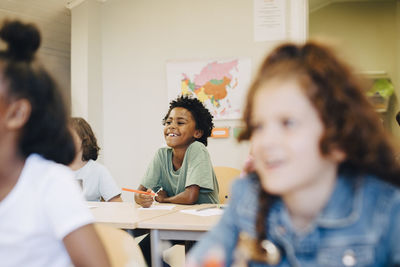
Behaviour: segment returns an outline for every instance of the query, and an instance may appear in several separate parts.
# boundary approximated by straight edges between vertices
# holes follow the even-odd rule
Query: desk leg
[[[153,267],[161,267],[162,265],[162,252],[160,249],[160,240],[159,231],[156,229],[152,229],[150,230],[151,250],[151,258]]]

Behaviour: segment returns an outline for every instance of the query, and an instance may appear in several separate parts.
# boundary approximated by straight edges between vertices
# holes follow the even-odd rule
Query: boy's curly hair
[[[213,117],[207,108],[197,98],[193,98],[189,96],[182,95],[176,99],[171,101],[169,105],[169,109],[162,121],[163,126],[170,115],[171,110],[177,107],[181,107],[187,109],[192,115],[195,121],[196,125],[196,129],[201,130],[203,133],[201,137],[195,140],[202,143],[207,147],[207,139],[211,134],[211,132],[214,127],[213,121]]]

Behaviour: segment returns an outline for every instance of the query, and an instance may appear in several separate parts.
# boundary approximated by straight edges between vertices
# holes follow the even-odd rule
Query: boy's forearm
[[[166,203],[182,204],[189,205],[196,203],[197,199],[193,201],[190,197],[185,196],[181,196],[182,193],[183,195],[183,192],[179,194],[172,197],[164,198],[163,202]]]
[[[187,205],[195,204],[197,202],[199,194],[199,188],[197,185],[193,185],[188,187],[182,192],[174,196],[164,198],[163,201],[165,203],[184,204]]]

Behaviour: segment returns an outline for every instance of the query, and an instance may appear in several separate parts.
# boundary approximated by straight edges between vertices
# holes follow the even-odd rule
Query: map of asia
[[[192,61],[173,61],[167,63],[167,72],[168,94],[169,100],[176,98],[180,94],[187,95],[191,95],[198,98],[210,111],[213,115],[215,119],[238,119],[241,115],[241,110],[250,79],[250,67],[251,69],[250,59],[229,59],[227,60],[214,60]]]

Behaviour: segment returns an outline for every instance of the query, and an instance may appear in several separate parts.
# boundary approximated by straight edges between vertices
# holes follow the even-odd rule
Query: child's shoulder
[[[373,207],[380,216],[385,216],[391,214],[396,210],[396,214],[400,212],[400,189],[399,187],[381,179],[378,177],[370,175],[365,177],[362,184],[363,186],[363,197],[366,211],[367,209],[370,214]]]
[[[206,146],[202,143],[198,141],[195,141],[191,144],[190,144],[186,151],[186,154],[191,154],[196,155],[196,156],[201,154],[206,155],[206,154],[208,155],[209,153]]]
[[[172,148],[171,148],[167,146],[161,146],[163,147],[159,147],[155,153],[153,158],[153,162],[164,162],[168,161],[168,160],[171,156],[168,155],[171,154],[172,156]]]
[[[68,176],[72,176],[72,171],[66,166],[55,162],[44,158],[41,156],[37,154],[31,154],[27,159],[25,164],[27,169],[31,172],[38,173],[43,173],[42,177],[45,177],[47,173],[52,173],[57,172],[55,173],[63,174]]]
[[[188,149],[191,148],[189,149],[203,150],[207,150],[206,146],[202,143],[198,141],[194,141],[188,148]]]
[[[365,177],[364,182],[364,186],[366,190],[372,191],[378,194],[388,194],[393,195],[400,194],[400,188],[397,186],[374,175],[369,175]]]
[[[171,151],[172,153],[172,148],[165,145],[166,146],[159,147],[156,152],[156,155],[165,155]]]
[[[397,225],[400,218],[400,188],[393,184],[374,176],[368,176],[364,181],[364,197],[365,205],[364,209],[366,212],[367,216],[371,216],[373,211],[375,220],[379,223],[380,229],[383,231],[387,231],[389,235],[393,236],[396,241],[400,235],[400,229]]]
[[[32,190],[42,191],[55,186],[73,183],[73,172],[66,166],[46,159],[39,155],[35,154],[31,154],[27,159],[20,178],[24,183],[29,185],[36,189]]]
[[[108,172],[108,169],[104,165],[97,161],[90,159],[80,170],[83,175],[91,175],[96,174],[100,175],[104,173],[104,172]]]
[[[96,160],[94,160],[90,159],[87,163],[86,165],[90,168],[95,169],[103,170],[106,169],[105,165],[104,165]]]
[[[260,185],[259,181],[255,173],[251,173],[243,177],[237,179],[233,182],[232,189],[232,193],[241,195],[242,193],[240,192],[246,192],[246,195],[254,195],[258,196]]]
[[[372,175],[367,175],[369,176],[366,176],[363,183],[364,185],[364,191],[369,195],[375,196],[378,197],[385,197],[386,199],[390,198],[394,199],[398,199],[400,202],[400,189],[399,187],[380,178]]]

